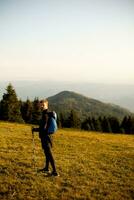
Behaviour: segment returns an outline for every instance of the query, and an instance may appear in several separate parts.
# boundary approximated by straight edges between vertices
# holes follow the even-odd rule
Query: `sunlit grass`
[[[35,156],[33,157],[33,150],[32,141],[31,126],[9,123],[0,122],[0,199],[4,200],[8,199],[12,200],[17,199],[28,200],[37,199],[35,200],[54,199],[106,199],[134,199],[134,191],[133,187],[134,183],[134,173],[133,169],[134,163],[134,137],[131,135],[126,135],[102,134],[67,129],[65,130],[59,130],[54,136],[54,147],[53,149],[56,161],[58,172],[60,173],[60,177],[45,177],[44,174],[35,172],[37,168],[42,168],[44,164],[44,156],[42,151],[38,134],[35,135]],[[37,164],[34,166],[33,158],[35,158]]]

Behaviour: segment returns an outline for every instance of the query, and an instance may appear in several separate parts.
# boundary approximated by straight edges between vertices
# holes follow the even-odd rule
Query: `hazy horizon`
[[[85,82],[81,83],[79,82],[75,82],[67,81],[69,82],[61,81],[63,82],[57,81],[30,81],[32,80],[24,81],[15,81],[15,80],[10,82],[13,86],[14,87],[18,97],[19,98],[25,101],[28,97],[31,101],[32,100],[36,97],[41,98],[47,98],[56,94],[63,91],[72,91],[94,99],[99,100],[106,103],[112,103],[128,109],[133,112],[134,112],[134,103],[133,105],[134,99],[134,84],[107,84],[101,83]],[[2,99],[3,94],[6,93],[6,88],[9,83],[8,81],[0,81],[0,99]]]
[[[1,26],[0,31],[0,67],[1,71],[0,76],[0,81],[23,80],[39,80],[81,82],[91,82],[109,84],[134,84],[134,29],[134,1],[128,0],[108,0],[110,1],[102,0],[103,1],[97,0],[92,1],[90,0],[70,0],[66,1],[58,0],[37,0],[22,1],[12,0],[0,0],[0,22]]]

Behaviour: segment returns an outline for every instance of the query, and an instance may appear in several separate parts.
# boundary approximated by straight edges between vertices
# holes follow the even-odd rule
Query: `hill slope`
[[[133,170],[134,160],[133,162],[134,148],[134,139],[132,135],[122,135],[102,134],[98,134],[90,132],[79,132],[68,130],[59,130],[54,136],[55,142],[54,149],[54,153],[58,170],[60,174],[60,177],[46,177],[41,173],[36,173],[36,168],[42,168],[44,163],[44,157],[37,133],[35,136],[35,152],[36,164],[34,169],[33,156],[33,149],[32,142],[31,127],[27,125],[23,125],[7,123],[0,123],[0,152],[0,199],[5,200],[16,200],[20,199],[31,200],[45,200],[53,199],[57,200],[78,199],[113,199],[132,200],[134,196],[134,190],[133,186],[134,182]]]
[[[104,102],[111,102],[126,108],[134,112],[134,85],[126,84],[105,84],[99,83],[85,82],[72,82],[68,81],[68,82],[63,81],[59,81],[59,82],[53,80],[49,81],[33,80],[12,80],[11,82],[15,88],[16,91],[19,98],[23,99],[21,100],[25,100],[28,98],[27,97],[32,100],[36,97],[42,98],[51,96],[60,92],[61,91],[65,90],[70,91],[75,91],[88,97],[93,97],[91,98],[97,99]],[[5,81],[0,81],[0,98],[1,100],[3,94],[5,91],[5,89],[9,83],[8,79]]]
[[[103,102],[90,98],[84,96],[76,93],[74,92],[67,91],[63,91],[53,96],[48,98],[49,101],[52,108],[56,110],[56,111],[60,113],[61,112],[67,114],[71,111],[69,110],[73,110],[77,111],[77,112],[82,119],[88,116],[110,116],[108,115],[114,116],[118,118],[122,118],[126,115],[131,115],[131,114],[128,110],[112,104],[103,103]]]

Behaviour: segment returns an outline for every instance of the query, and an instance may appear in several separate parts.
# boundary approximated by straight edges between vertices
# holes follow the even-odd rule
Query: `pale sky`
[[[88,81],[108,83],[130,83],[134,84],[134,0],[0,0],[0,80],[47,80],[70,81]]]

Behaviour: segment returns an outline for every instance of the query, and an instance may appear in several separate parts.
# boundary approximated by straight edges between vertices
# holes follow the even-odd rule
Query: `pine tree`
[[[22,102],[21,105],[21,112],[23,120],[27,123],[31,123],[32,121],[32,115],[33,107],[32,102],[28,99],[27,98],[26,102]]]
[[[6,93],[3,94],[3,97],[1,101],[1,119],[4,120],[10,121],[13,122],[23,122],[21,115],[20,108],[20,103],[17,97],[15,90],[11,84],[9,84],[6,89]]]
[[[62,113],[60,113],[58,118],[57,121],[58,127],[60,128],[64,127],[64,123],[65,119],[64,118],[64,114]]]
[[[93,116],[92,121],[95,131],[97,131],[101,132],[102,131],[101,126],[99,119],[95,119]]]
[[[90,125],[88,121],[88,119],[87,119],[83,121],[81,125],[81,129],[85,130],[90,131],[92,130]]]
[[[35,98],[33,102],[33,106],[32,115],[32,123],[35,124],[39,124],[39,122],[41,118],[41,110],[39,104],[39,99],[37,98]]]
[[[130,134],[133,132],[133,121],[131,117],[130,116],[126,118],[125,127],[124,125],[125,129],[125,133]]]
[[[1,100],[0,102],[0,120],[2,120],[2,111],[1,108],[2,110],[1,104]]]
[[[132,117],[131,120],[131,134],[134,134],[134,117]]]
[[[71,110],[70,115],[68,119],[69,127],[76,128],[80,128],[80,119],[77,114],[74,110]]]
[[[93,131],[94,129],[94,127],[92,121],[90,117],[89,117],[83,121],[81,125],[81,129],[87,130],[88,131]]]
[[[109,117],[108,119],[113,133],[120,133],[121,131],[119,122],[117,118],[115,117]]]
[[[101,122],[102,130],[104,132],[109,132],[107,133],[112,132],[111,126],[108,119],[105,117],[104,117]]]

